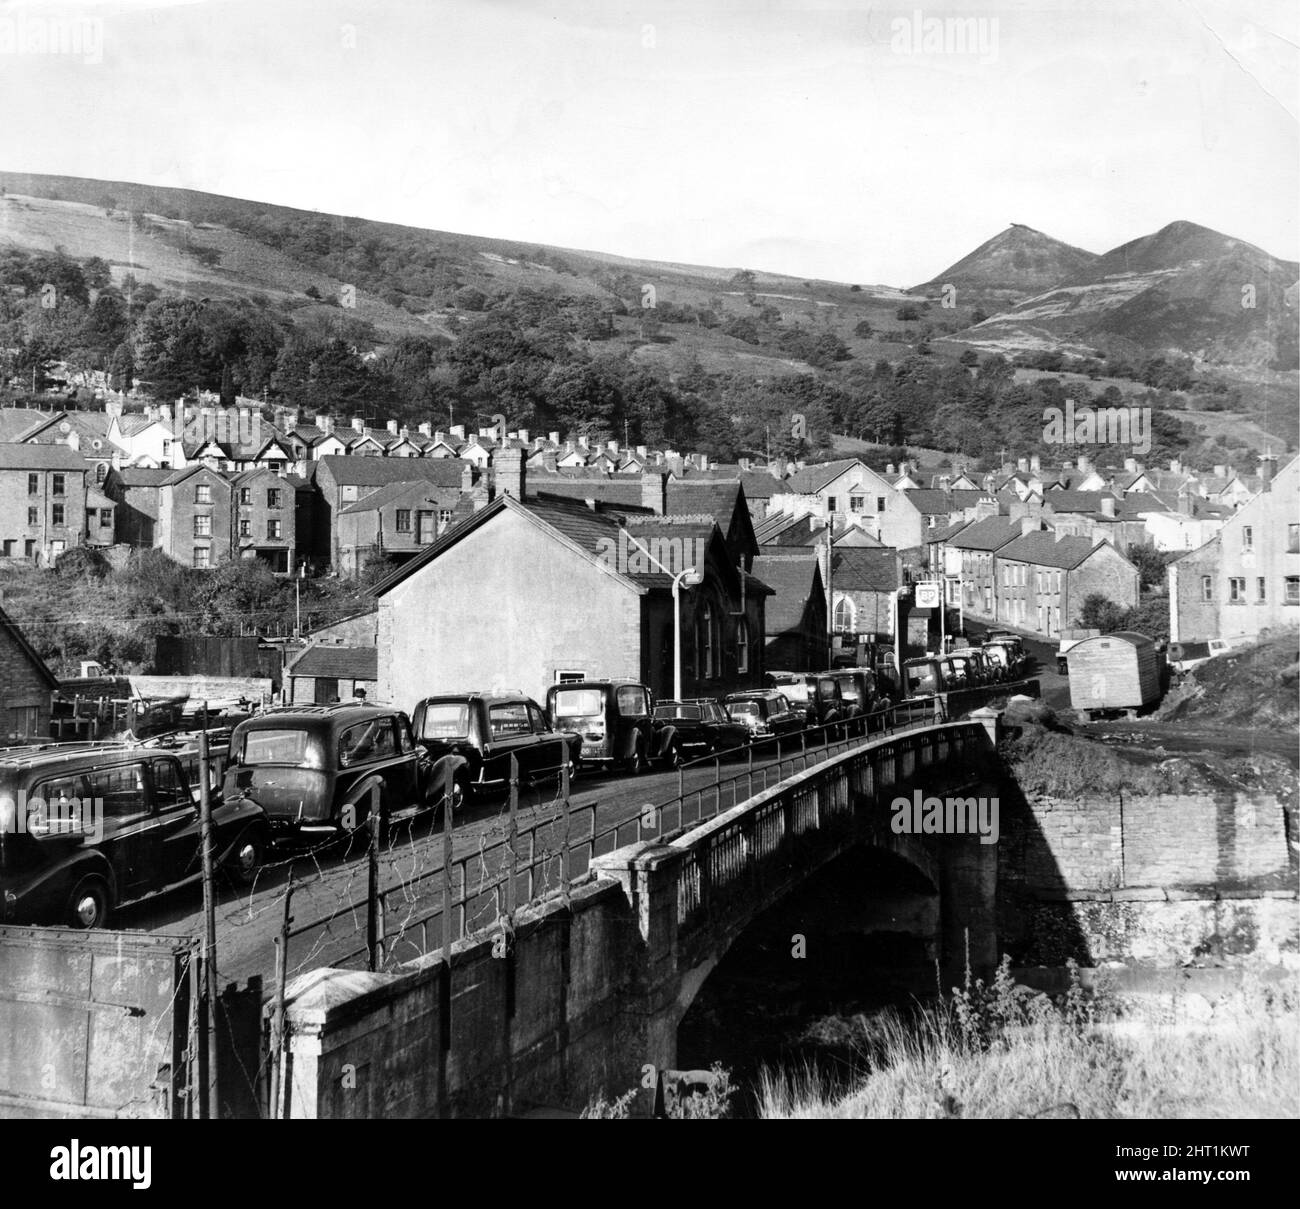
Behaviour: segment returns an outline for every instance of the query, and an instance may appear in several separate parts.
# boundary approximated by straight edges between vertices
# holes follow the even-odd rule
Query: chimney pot
[[[386,425],[387,430],[390,434],[397,435],[399,432],[399,425],[397,419],[388,419]]]

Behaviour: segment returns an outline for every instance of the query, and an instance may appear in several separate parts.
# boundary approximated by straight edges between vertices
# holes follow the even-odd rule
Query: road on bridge
[[[326,927],[292,940],[288,961],[289,976],[336,962],[365,945],[368,862],[364,853],[348,856],[337,849],[271,861],[251,890],[220,885],[217,908],[217,968],[222,984],[260,975],[268,989],[275,975],[275,938],[282,928],[287,881],[293,876],[292,917],[297,925],[343,909],[347,914]],[[673,799],[678,791],[678,772],[652,772],[633,777],[606,772],[585,772],[571,787],[571,809],[578,817],[571,828],[576,839],[587,836],[591,827],[590,807],[595,807],[595,831],[640,817],[646,805]],[[201,888],[196,884],[169,891],[116,912],[109,927],[201,936],[204,926]],[[380,887],[387,888],[442,868],[443,836],[428,818],[395,830],[380,860]],[[455,817],[453,859],[472,858],[482,847],[506,838],[509,804],[503,795],[475,803]],[[518,816],[519,829],[561,813],[556,785],[520,788]],[[400,904],[414,916],[438,907],[442,878],[431,877],[421,883],[420,901]],[[717,774],[713,760],[682,771],[687,793],[713,784]],[[722,780],[748,772],[745,754],[720,763]],[[775,763],[775,754],[758,747],[752,755],[756,772]],[[635,838],[635,827],[629,826],[620,839],[625,844]],[[436,948],[440,934],[435,920],[431,943]],[[788,764],[794,745],[786,744],[782,753]],[[741,782],[740,799],[748,796],[748,779]],[[413,948],[395,955],[396,959],[416,956]],[[706,810],[711,809],[713,794],[704,794]],[[762,778],[755,778],[754,792],[762,789]],[[390,906],[389,933],[394,930]],[[724,809],[731,802],[724,792]]]

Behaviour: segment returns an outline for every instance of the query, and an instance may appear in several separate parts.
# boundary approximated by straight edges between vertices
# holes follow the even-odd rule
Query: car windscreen
[[[762,718],[762,710],[760,704],[754,701],[740,701],[730,703],[728,708],[733,718],[747,717]]]
[[[556,718],[573,717],[586,717],[604,714],[604,694],[598,689],[565,689],[554,694],[553,714]]]
[[[274,764],[307,767],[319,767],[319,748],[310,731],[299,728],[249,730],[244,736],[240,762],[246,765]]]
[[[468,735],[469,717],[469,707],[467,702],[432,702],[425,705],[418,738],[431,739],[463,738]]]

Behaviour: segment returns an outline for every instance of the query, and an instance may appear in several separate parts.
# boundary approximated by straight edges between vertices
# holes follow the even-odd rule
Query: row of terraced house
[[[502,463],[523,467],[537,496],[666,513],[650,504],[661,491],[712,485],[746,513],[756,532],[754,557],[774,590],[764,641],[778,644],[784,661],[813,663],[827,651],[830,635],[892,640],[900,593],[912,579],[947,574],[949,604],[967,613],[1051,636],[1070,625],[1084,597],[1096,591],[1126,608],[1137,601],[1137,572],[1124,553],[1134,544],[1172,552],[1202,548],[1261,487],[1262,479],[1220,465],[1200,472],[1177,463],[1151,469],[1133,459],[1103,469],[1083,455],[1054,469],[1028,457],[980,474],[954,467],[924,474],[907,462],[877,472],[855,457],[803,466],[780,461],[719,466],[706,457],[518,430],[409,427],[277,412],[273,424],[250,402],[235,409],[160,407],[141,413],[0,414],[0,500],[22,495],[37,475],[33,523],[4,541],[5,554],[47,562],[70,544],[153,546],[185,565],[205,568],[235,557],[259,557],[279,575],[304,567],[353,575],[377,552],[395,566],[426,551],[453,526],[492,503]],[[13,506],[2,515],[22,519],[23,511]]]

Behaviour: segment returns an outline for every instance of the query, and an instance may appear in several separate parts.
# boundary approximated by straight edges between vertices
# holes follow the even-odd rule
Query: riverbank
[[[945,1002],[813,1026],[855,1049],[861,1074],[852,1087],[830,1085],[815,1066],[764,1070],[758,1083],[759,1115],[768,1119],[814,1118],[879,1119],[954,1118],[1006,1119],[1048,1117],[1107,1119],[1291,1119],[1300,1117],[1300,1053],[1294,1041],[1300,1026],[1300,1002],[1294,978],[1268,984],[1248,977],[1216,1000],[1116,993],[1103,987],[1090,990],[1076,977],[1065,994],[1052,998],[1016,983],[1005,965],[990,985],[970,984]]]

